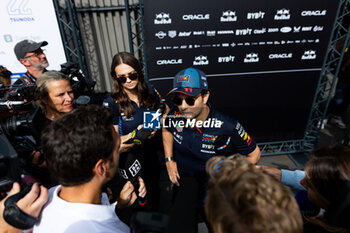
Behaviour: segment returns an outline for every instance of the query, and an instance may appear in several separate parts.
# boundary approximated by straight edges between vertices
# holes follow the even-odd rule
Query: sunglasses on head
[[[115,79],[116,80],[120,82],[121,83],[125,83],[127,80],[128,77],[130,80],[136,80],[138,77],[138,73],[136,71],[132,71],[126,74],[118,75],[117,75]]]
[[[183,100],[185,100],[186,104],[190,106],[193,106],[196,100],[200,95],[196,95],[198,96],[190,97],[192,96],[187,96],[184,98],[180,98],[179,96],[175,96],[172,101],[173,101],[174,104],[178,106],[182,104]]]

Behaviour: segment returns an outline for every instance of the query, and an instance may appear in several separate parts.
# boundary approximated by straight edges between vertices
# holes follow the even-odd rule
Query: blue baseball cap
[[[195,68],[187,68],[177,73],[173,80],[173,88],[167,95],[167,96],[173,93],[180,93],[191,96],[195,96],[199,94],[203,90],[208,90],[208,85],[206,76],[203,71],[200,70]]]

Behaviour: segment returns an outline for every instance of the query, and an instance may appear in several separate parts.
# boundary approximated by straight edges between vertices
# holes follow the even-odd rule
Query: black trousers
[[[174,200],[169,223],[166,233],[195,233],[198,231],[197,227],[199,218],[202,218],[206,224],[210,233],[211,231],[210,226],[206,220],[204,209],[204,204],[203,202],[205,194],[205,185],[204,181],[199,181],[195,177],[191,176],[182,176],[179,182],[180,186],[174,188]]]

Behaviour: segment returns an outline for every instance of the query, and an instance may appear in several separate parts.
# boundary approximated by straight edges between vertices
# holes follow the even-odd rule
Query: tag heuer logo
[[[168,31],[168,35],[171,39],[172,38],[176,37],[177,33],[175,30],[170,30],[172,31]]]

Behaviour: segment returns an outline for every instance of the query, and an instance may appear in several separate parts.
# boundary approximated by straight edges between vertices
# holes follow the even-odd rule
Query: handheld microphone
[[[156,112],[161,114],[161,117],[163,115],[166,108],[165,101],[165,99],[162,99],[159,104],[158,108]]]
[[[141,174],[141,172],[142,168],[141,163],[135,154],[129,152],[121,154],[119,162],[119,167],[118,171],[121,176],[132,183],[134,187],[134,190],[138,198],[138,201],[140,205],[145,205],[146,203],[146,197],[140,197],[139,194],[139,183],[138,178]]]
[[[131,133],[131,138],[125,142],[123,143],[125,144],[129,144],[133,143],[137,145],[141,145],[142,144],[144,140],[148,139],[148,138],[151,134],[152,130],[150,129],[141,128],[140,130],[136,129]]]
[[[216,154],[219,155],[229,155],[235,153],[236,153],[236,148],[234,144],[233,144],[230,136],[226,135],[222,135],[218,136],[214,143],[214,149]]]

